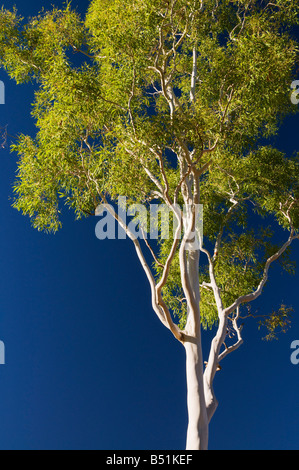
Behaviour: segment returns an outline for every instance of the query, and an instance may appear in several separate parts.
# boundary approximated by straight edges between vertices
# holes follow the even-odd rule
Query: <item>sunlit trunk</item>
[[[186,364],[187,386],[188,425],[187,434],[186,450],[207,450],[208,446],[208,420],[204,393],[203,374],[203,365],[200,341],[198,342],[186,342],[184,345],[186,352]]]
[[[189,334],[184,343],[186,354],[187,403],[188,415],[188,422],[186,450],[206,450],[208,447],[208,420],[204,392],[203,363],[201,339],[200,314],[199,307],[199,279],[198,275],[199,253],[196,249],[195,251],[189,251],[188,255],[187,268],[190,286],[195,303],[193,306],[188,305],[188,317],[185,331]]]

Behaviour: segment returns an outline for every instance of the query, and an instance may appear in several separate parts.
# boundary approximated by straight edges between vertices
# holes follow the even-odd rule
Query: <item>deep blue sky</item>
[[[0,253],[2,271],[0,289],[0,338],[6,345],[6,364],[0,366],[0,449],[184,449],[187,423],[184,349],[161,324],[151,309],[149,288],[130,241],[99,241],[95,236],[96,217],[75,222],[71,213],[65,212],[63,228],[55,235],[46,235],[31,228],[29,220],[11,208],[12,186],[16,169],[16,156],[5,149],[0,152],[0,208],[1,212]],[[215,381],[215,391],[220,404],[210,428],[210,449],[299,449],[299,412],[298,401],[299,367],[290,363],[290,343],[299,338],[298,276],[293,278],[272,269],[269,283],[262,298],[252,306],[266,313],[283,301],[296,307],[292,328],[276,342],[263,342],[254,321],[246,321],[244,329],[244,345],[224,361]],[[33,94],[32,86],[15,86],[1,69],[0,76],[6,87],[6,104],[0,106],[0,125],[7,124],[9,133],[35,133],[29,109]],[[299,120],[297,116],[287,120],[274,144],[289,152],[296,150]],[[52,3],[60,7],[62,1],[6,1],[4,6],[11,9],[14,3],[23,17],[34,16],[43,6],[48,9]],[[89,2],[85,0],[72,2],[84,13]],[[206,359],[209,332],[203,340]],[[294,251],[299,262],[299,242]]]

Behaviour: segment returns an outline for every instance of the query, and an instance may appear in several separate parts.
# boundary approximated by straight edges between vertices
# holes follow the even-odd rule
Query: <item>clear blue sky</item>
[[[11,208],[12,186],[16,169],[16,156],[6,149],[0,152],[0,247],[1,272],[0,295],[0,338],[6,345],[6,364],[0,366],[0,449],[184,449],[187,420],[186,405],[185,360],[183,348],[161,324],[151,309],[149,288],[130,241],[99,241],[95,236],[96,217],[75,222],[71,213],[64,212],[63,227],[56,235],[46,235],[31,228],[29,220]],[[265,295],[252,306],[268,313],[282,301],[295,307],[292,328],[276,342],[263,342],[254,321],[246,321],[244,328],[244,345],[224,361],[215,381],[215,391],[220,404],[210,428],[210,449],[299,449],[299,412],[298,401],[299,367],[290,363],[290,343],[299,339],[298,275],[293,278],[272,268]],[[9,133],[35,133],[30,113],[33,90],[30,85],[15,86],[0,69],[0,78],[6,85],[6,104],[0,106],[0,125],[7,124]],[[299,121],[299,116],[287,120],[274,144],[290,153],[296,150]],[[22,17],[33,16],[44,7],[61,4],[58,0],[5,1],[4,7],[11,8],[15,3]],[[84,14],[88,1],[72,1]],[[205,360],[210,336],[208,332],[204,340]],[[299,242],[294,251],[299,262]]]

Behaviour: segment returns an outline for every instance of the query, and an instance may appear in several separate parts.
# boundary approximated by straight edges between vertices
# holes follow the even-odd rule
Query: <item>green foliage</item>
[[[278,311],[272,311],[272,313],[264,319],[259,321],[259,330],[263,327],[267,328],[267,333],[263,340],[269,341],[278,339],[278,333],[285,333],[290,328],[291,320],[291,315],[294,310],[292,307],[287,307],[286,305],[282,304]]]
[[[143,203],[148,206],[153,199],[164,202],[166,192],[170,200],[183,204],[182,187],[177,188],[187,167],[186,152],[193,156],[193,165],[200,173],[200,202],[204,207],[204,242],[209,249],[214,249],[215,274],[226,307],[237,297],[257,288],[266,258],[278,247],[271,234],[277,234],[276,222],[284,229],[299,230],[299,158],[289,157],[260,141],[275,135],[283,117],[298,110],[290,101],[290,87],[297,62],[298,45],[292,35],[292,26],[298,24],[298,0],[249,1],[241,0],[176,0],[92,0],[84,20],[67,4],[64,9],[43,12],[26,22],[14,11],[0,10],[0,64],[17,83],[32,81],[37,85],[32,113],[37,129],[35,137],[20,135],[13,149],[19,156],[14,207],[30,217],[34,226],[40,230],[55,232],[60,226],[61,201],[73,209],[77,218],[91,214],[104,198],[116,201],[119,195],[127,196],[128,203]],[[163,295],[172,312],[178,315],[182,329],[187,315],[182,292],[178,254],[173,259]],[[200,271],[202,324],[210,328],[217,320],[217,309],[211,288],[202,285],[210,278],[202,254]],[[173,240],[161,240],[154,270],[156,277],[160,277]],[[194,51],[197,57],[197,79],[192,103],[189,96]],[[286,257],[282,264],[290,271],[294,268]],[[159,193],[155,181],[165,190]]]

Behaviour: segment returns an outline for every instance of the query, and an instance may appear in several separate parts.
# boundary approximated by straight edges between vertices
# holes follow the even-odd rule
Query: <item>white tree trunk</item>
[[[199,290],[199,278],[198,274],[199,256],[199,251],[188,251],[187,269],[191,292],[192,296],[195,301],[194,305],[188,305],[187,312],[187,321],[185,330],[187,334],[184,344],[186,355],[187,402],[188,416],[188,422],[186,450],[207,450],[208,446],[208,420],[204,390],[204,376],[201,337],[201,333],[199,303],[200,299]]]
[[[201,345],[200,341],[188,342],[184,343],[186,354],[187,395],[188,422],[186,450],[207,450],[208,446],[208,428],[209,426],[207,413],[204,393],[203,372],[203,365]]]

